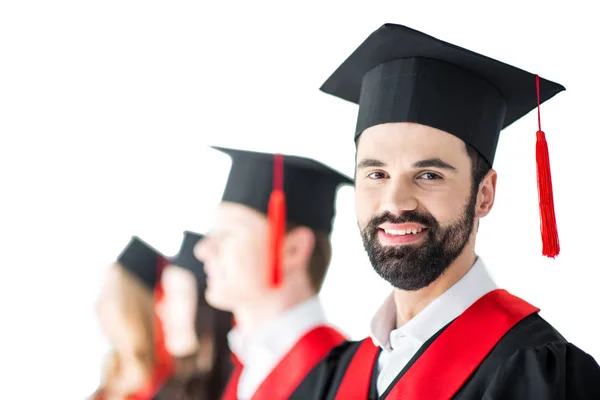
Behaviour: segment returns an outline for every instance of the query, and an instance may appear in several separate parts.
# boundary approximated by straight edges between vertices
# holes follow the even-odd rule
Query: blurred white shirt
[[[318,297],[314,296],[290,309],[260,332],[252,337],[244,337],[236,327],[228,333],[229,346],[231,350],[244,366],[239,380],[237,394],[239,400],[249,400],[260,385],[282,359],[305,333],[320,325],[327,324],[325,314],[321,303]]]

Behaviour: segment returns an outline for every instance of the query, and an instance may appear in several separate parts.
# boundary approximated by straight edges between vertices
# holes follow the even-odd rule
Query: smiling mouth
[[[427,228],[408,229],[404,230],[400,229],[399,230],[393,229],[389,229],[379,228],[379,230],[384,232],[386,235],[393,236],[400,236],[415,235],[427,230]]]

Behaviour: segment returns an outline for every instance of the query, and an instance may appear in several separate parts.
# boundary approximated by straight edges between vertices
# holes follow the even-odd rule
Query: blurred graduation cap
[[[152,289],[156,287],[159,280],[162,269],[168,262],[165,256],[152,247],[137,236],[133,236],[128,244],[117,258],[118,263],[123,266],[123,268],[137,276],[145,285]]]
[[[440,40],[407,27],[394,24],[385,24],[374,32],[351,54],[325,82],[320,89],[324,92],[357,104],[359,108],[355,137],[355,142],[365,130],[376,125],[393,122],[412,122],[440,129],[456,136],[474,148],[493,166],[500,131],[538,106],[538,129],[536,151],[542,234],[545,255],[553,257],[558,254],[559,248],[552,195],[552,188],[547,146],[539,117],[539,105],[564,90],[563,86],[507,64]]]
[[[284,155],[282,159],[283,166],[282,177],[286,203],[287,220],[302,225],[328,233],[332,231],[332,221],[335,215],[335,199],[338,187],[345,184],[353,185],[352,179],[315,160],[298,156]],[[276,171],[274,167],[277,155],[273,154],[226,148],[213,146],[213,148],[229,155],[233,161],[222,199],[222,201],[243,204],[264,214],[268,214],[269,203],[273,189],[276,184]]]
[[[171,261],[172,264],[187,270],[193,273],[199,283],[202,283],[206,282],[206,276],[203,263],[196,258],[194,254],[194,248],[199,241],[205,236],[203,235],[189,231],[185,231],[183,240],[179,252]]]
[[[338,187],[345,184],[353,185],[352,179],[315,160],[297,156],[264,153],[212,146],[213,148],[229,155],[233,161],[222,199],[223,202],[232,202],[244,205],[268,216],[270,227],[270,264],[273,271],[272,285],[277,286],[280,282],[279,272],[282,261],[281,248],[285,234],[286,224],[289,221],[329,234],[332,229],[332,224],[335,213],[335,200]]]

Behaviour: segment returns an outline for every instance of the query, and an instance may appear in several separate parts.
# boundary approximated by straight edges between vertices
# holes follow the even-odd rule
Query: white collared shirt
[[[446,325],[460,315],[476,301],[484,295],[498,288],[488,273],[482,261],[478,259],[470,270],[457,282],[410,320],[396,330],[396,308],[393,293],[386,299],[373,318],[371,324],[371,337],[374,343],[383,349],[379,356],[377,366],[377,390],[379,395],[383,394],[388,387],[425,342]]]
[[[244,338],[236,327],[228,333],[229,346],[231,350],[244,366],[239,380],[237,394],[239,400],[245,400],[250,399],[260,385],[281,360],[285,356],[304,334],[319,325],[327,324],[325,314],[321,302],[316,295],[309,299],[291,308],[257,334],[249,338]]]

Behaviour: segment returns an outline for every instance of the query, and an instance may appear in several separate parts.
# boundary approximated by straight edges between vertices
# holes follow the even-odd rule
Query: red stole
[[[171,378],[175,371],[175,363],[174,359],[167,349],[166,344],[166,340],[162,320],[159,314],[158,310],[164,299],[164,290],[161,279],[162,273],[168,261],[161,258],[158,263],[157,272],[158,280],[155,285],[154,292],[153,332],[155,361],[152,375],[144,390],[140,394],[140,399],[151,398],[155,396],[163,385]]]
[[[315,366],[328,354],[330,350],[346,340],[344,336],[333,328],[325,326],[317,326],[304,335],[283,358],[265,379],[252,396],[252,400],[281,400],[288,399]],[[223,395],[222,400],[236,400],[238,384],[243,368],[242,364],[234,357],[234,370]]]
[[[524,318],[540,310],[502,289],[497,289],[483,296],[452,322],[415,362],[393,387],[385,399],[422,400],[433,400],[450,399],[456,394],[476,369],[507,332]],[[345,374],[335,398],[337,400],[353,398],[358,399],[367,399],[372,375],[379,349],[370,339],[365,339],[359,347]]]

